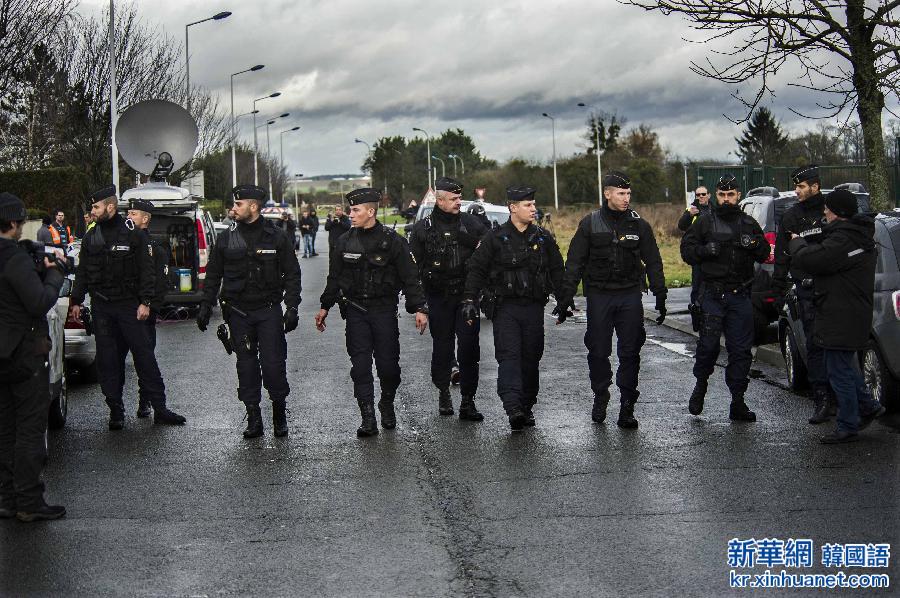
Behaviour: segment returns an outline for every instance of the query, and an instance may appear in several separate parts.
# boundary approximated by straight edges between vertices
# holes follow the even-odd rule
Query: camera
[[[28,240],[20,240],[19,246],[29,253],[38,269],[38,272],[43,275],[45,271],[44,258],[56,264],[59,270],[64,276],[75,272],[74,259],[70,256],[61,259],[56,253],[53,247],[48,247],[44,244],[39,242]]]

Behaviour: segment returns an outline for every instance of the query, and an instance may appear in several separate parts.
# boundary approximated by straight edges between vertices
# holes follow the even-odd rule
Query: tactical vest
[[[548,261],[546,250],[546,232],[536,225],[534,230],[520,247],[515,247],[509,234],[504,232],[500,237],[500,254],[492,271],[492,287],[498,296],[512,298],[528,298],[545,300],[551,291],[551,283],[549,278]]]
[[[740,212],[733,223],[724,220],[713,210],[710,214],[710,221],[709,240],[715,240],[721,244],[721,250],[719,256],[713,260],[707,260],[704,264],[716,264],[722,272],[717,272],[717,278],[723,278],[740,281],[748,281],[754,278],[754,260],[749,252],[741,249],[741,235],[750,235],[750,231],[745,232],[744,228],[745,218],[752,218]]]
[[[383,226],[375,247],[369,250],[365,248],[360,237],[360,230],[354,227],[350,230],[341,257],[343,264],[339,286],[347,298],[363,302],[391,296],[396,297],[402,287],[395,266],[390,263],[390,254],[394,241],[394,231]]]
[[[85,272],[87,276],[87,287],[91,294],[113,301],[114,300],[137,298],[139,281],[138,254],[142,247],[132,245],[129,238],[134,226],[132,220],[124,219],[122,224],[115,228],[110,239],[104,238],[103,227],[99,225],[92,229],[81,249],[79,259],[83,260]]]
[[[466,272],[465,264],[478,245],[478,239],[469,233],[461,217],[459,221],[459,227],[454,230],[439,231],[429,214],[425,219],[425,244],[426,252],[423,281],[429,290],[443,291],[449,294],[460,294],[464,287]]]
[[[825,222],[824,213],[821,209],[817,211],[812,210],[800,209],[799,212],[800,216],[797,221],[797,231],[792,231],[809,242],[821,242],[823,235],[823,226]]]
[[[222,290],[222,299],[234,301],[242,298],[246,301],[261,301],[278,299],[283,291],[283,284],[278,265],[277,246],[278,235],[274,225],[266,221],[259,239],[255,245],[248,245],[242,234],[236,230],[236,226],[225,231],[221,239],[224,260]]]
[[[643,279],[643,268],[640,256],[640,217],[634,210],[624,214],[615,227],[611,226],[601,210],[595,210],[591,215],[590,256],[585,277],[595,284],[610,281],[632,282],[638,285]]]

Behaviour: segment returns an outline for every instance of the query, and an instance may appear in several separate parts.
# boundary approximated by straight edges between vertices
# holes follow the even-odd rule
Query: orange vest
[[[51,223],[48,227],[50,230],[54,245],[61,245],[62,243],[60,234],[55,225]],[[66,225],[67,238],[67,242],[70,243],[74,240],[72,236],[70,227]]]

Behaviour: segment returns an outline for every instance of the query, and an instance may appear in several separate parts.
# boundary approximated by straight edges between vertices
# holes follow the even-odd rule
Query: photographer
[[[15,517],[26,522],[59,518],[65,515],[65,507],[48,505],[45,501],[41,473],[47,457],[45,439],[50,398],[45,364],[50,350],[49,330],[45,314],[55,305],[64,279],[53,260],[31,253],[18,245],[27,215],[23,201],[8,193],[0,193],[0,519]],[[54,249],[55,258],[64,258],[62,250]]]

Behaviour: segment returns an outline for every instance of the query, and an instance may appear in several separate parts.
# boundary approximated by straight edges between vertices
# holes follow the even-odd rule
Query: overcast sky
[[[556,115],[557,154],[563,157],[580,151],[587,113],[576,105],[580,100],[626,118],[629,125],[650,124],[660,135],[663,145],[677,156],[727,159],[739,129],[721,115],[742,116],[742,110],[726,86],[690,73],[690,60],[702,60],[710,48],[682,41],[692,34],[680,18],[649,13],[608,0],[272,0],[138,0],[137,4],[146,22],[157,24],[182,43],[185,24],[228,9],[234,13],[230,18],[191,27],[191,82],[211,88],[229,109],[229,74],[262,62],[266,69],[235,78],[235,112],[249,112],[253,99],[280,90],[280,98],[259,102],[260,116],[291,112],[283,127],[272,125],[272,149],[277,152],[278,132],[299,124],[302,130],[284,136],[284,158],[292,173],[317,174],[358,172],[366,149],[353,141],[357,137],[370,142],[387,135],[412,136],[414,125],[436,135],[449,128],[464,128],[485,156],[503,161],[517,156],[549,161],[551,154],[551,123],[541,112]],[[815,126],[792,115],[787,106],[814,109],[816,97],[782,87],[770,106],[789,131]],[[80,11],[99,14],[108,1],[83,0]],[[243,133],[252,139],[251,127],[245,123]]]

